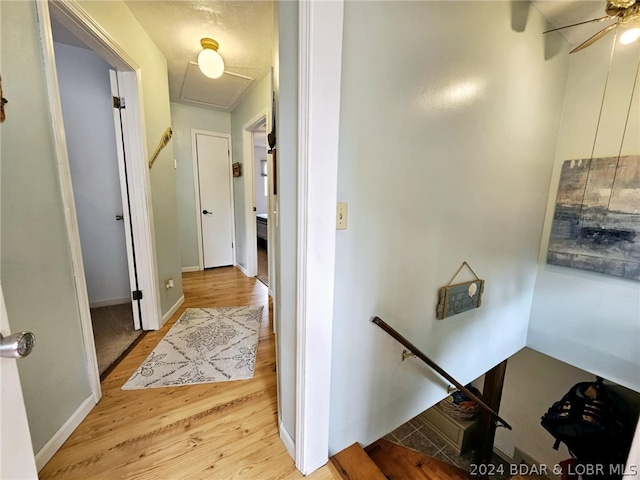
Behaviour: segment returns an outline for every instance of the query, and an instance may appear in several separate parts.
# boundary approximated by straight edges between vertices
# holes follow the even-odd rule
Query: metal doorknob
[[[203,214],[208,215],[212,215],[213,213],[214,212],[209,212],[209,211],[205,209],[205,210],[202,211]]]
[[[35,346],[35,335],[31,332],[21,332],[4,337],[0,333],[0,357],[17,359],[26,357],[32,352]]]

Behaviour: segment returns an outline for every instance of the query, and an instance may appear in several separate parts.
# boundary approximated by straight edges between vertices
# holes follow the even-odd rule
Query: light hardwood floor
[[[233,266],[212,270],[183,274],[185,303],[160,331],[148,333],[124,360],[102,383],[103,397],[99,403],[40,473],[40,479],[114,479],[118,478],[143,479],[239,479],[260,480],[305,478],[295,469],[293,461],[280,440],[277,425],[277,408],[275,366],[275,344],[266,287],[260,282],[246,277]],[[121,391],[121,387],[161,339],[186,308],[246,305],[265,305],[254,378],[249,380],[178,387]],[[314,480],[334,480],[330,470],[325,466],[307,478]]]

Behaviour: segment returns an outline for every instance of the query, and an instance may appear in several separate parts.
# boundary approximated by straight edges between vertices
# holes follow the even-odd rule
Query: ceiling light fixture
[[[201,43],[203,49],[198,56],[198,65],[203,74],[208,77],[214,79],[219,78],[224,72],[224,61],[217,51],[219,47],[218,42],[210,38],[202,38]]]

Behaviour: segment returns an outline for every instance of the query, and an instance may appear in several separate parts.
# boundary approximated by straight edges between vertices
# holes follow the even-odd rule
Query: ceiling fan
[[[611,0],[606,2],[605,12],[606,16],[546,31],[545,30],[544,34],[580,25],[595,23],[615,19],[615,22],[602,29],[570,52],[571,53],[577,52],[586,48],[592,45],[617,27],[632,27],[621,35],[621,41],[624,43],[631,43],[640,37],[640,4],[633,0]]]

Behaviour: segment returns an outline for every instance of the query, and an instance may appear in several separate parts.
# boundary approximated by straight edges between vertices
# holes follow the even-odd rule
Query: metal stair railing
[[[404,346],[414,355],[420,359],[439,374],[451,383],[468,397],[478,404],[480,408],[490,415],[496,426],[502,426],[512,431],[512,427],[503,419],[490,407],[483,402],[480,398],[455,379],[441,367],[427,356],[419,349],[393,328],[377,316],[372,319],[372,322],[378,326],[387,333]]]

